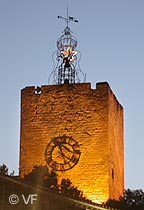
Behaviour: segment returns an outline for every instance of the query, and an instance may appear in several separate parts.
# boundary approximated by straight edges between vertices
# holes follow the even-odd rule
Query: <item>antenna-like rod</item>
[[[78,23],[78,20],[77,19],[73,17],[68,15],[68,5],[67,7],[67,17],[59,16],[57,16],[58,18],[63,19],[66,21],[67,25],[67,28],[69,23],[71,21]]]
[[[68,19],[68,4],[67,6],[67,21]],[[68,21],[67,23],[67,28],[68,26]]]

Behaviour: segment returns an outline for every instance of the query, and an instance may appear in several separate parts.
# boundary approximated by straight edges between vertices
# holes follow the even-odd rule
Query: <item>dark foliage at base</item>
[[[37,185],[42,186],[60,194],[74,198],[84,200],[85,198],[83,195],[82,191],[78,190],[76,186],[75,188],[72,183],[69,179],[62,179],[61,183],[59,185],[58,182],[57,174],[53,171],[49,171],[47,167],[48,166],[34,166],[34,168],[31,173],[30,173],[24,177],[25,178],[21,180],[23,181],[27,181],[27,183],[31,183]]]
[[[0,209],[5,210],[33,210],[31,209],[40,210],[57,210],[61,209],[65,210],[69,209],[70,210],[81,210],[81,208],[77,207],[71,202],[68,201],[67,197],[76,199],[81,200],[85,200],[83,193],[73,186],[71,181],[67,179],[63,179],[59,185],[58,183],[57,174],[53,171],[49,172],[47,166],[35,166],[32,172],[26,176],[22,179],[19,177],[12,176],[8,176],[8,171],[6,167],[2,167],[2,173],[0,173]],[[17,195],[19,199],[18,203],[12,205],[9,199],[11,195]],[[12,202],[16,200],[13,196]]]
[[[116,209],[125,210],[144,210],[144,191],[140,189],[138,190],[132,190],[128,189],[124,191],[124,196],[120,198],[120,200],[119,201],[113,200],[109,200],[107,203],[107,205]]]

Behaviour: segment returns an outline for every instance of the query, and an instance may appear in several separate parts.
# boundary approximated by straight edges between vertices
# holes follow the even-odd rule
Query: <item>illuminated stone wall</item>
[[[79,143],[81,154],[79,162],[71,169],[64,172],[58,172],[59,179],[65,178],[69,178],[73,184],[83,191],[86,196],[96,202],[103,202],[110,198],[118,199],[119,196],[123,194],[124,184],[124,160],[123,125],[123,108],[118,102],[107,83],[98,83],[95,89],[91,89],[90,83],[69,85],[67,84],[61,85],[49,85],[41,87],[39,94],[35,93],[35,87],[27,87],[22,90],[21,101],[21,125],[20,148],[20,176],[23,176],[31,171],[34,165],[45,165],[45,151],[48,143],[55,137],[64,135],[71,136]]]

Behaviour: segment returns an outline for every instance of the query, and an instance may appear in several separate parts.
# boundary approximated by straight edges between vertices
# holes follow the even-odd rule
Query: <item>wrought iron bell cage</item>
[[[79,66],[79,61],[81,56],[80,52],[76,50],[77,44],[77,40],[73,35],[72,37],[72,33],[68,25],[70,21],[78,22],[78,20],[70,16],[68,16],[68,9],[67,12],[67,18],[60,16],[57,17],[65,20],[67,24],[63,32],[63,33],[57,41],[57,51],[53,53],[53,61],[57,60],[57,64],[55,65],[54,69],[51,73],[49,77],[49,82],[53,77],[52,83],[57,84],[66,84],[64,83],[70,84],[79,83],[80,81],[80,77],[84,79],[82,80],[85,80],[85,76],[81,70]],[[54,55],[55,56],[57,57],[54,58]],[[78,66],[78,68],[75,67]],[[78,58],[79,55],[79,60]]]
[[[75,73],[76,75],[75,66],[75,62],[77,58],[77,56],[76,58],[77,53],[75,50],[75,49],[77,45],[77,41],[75,37],[71,35],[71,32],[69,27],[67,26],[64,31],[64,34],[58,39],[57,43],[58,53],[58,60],[61,61],[59,66],[58,67],[58,84],[68,83],[73,84],[75,83]]]

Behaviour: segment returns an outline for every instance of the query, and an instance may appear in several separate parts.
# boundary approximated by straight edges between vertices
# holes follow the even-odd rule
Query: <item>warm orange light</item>
[[[102,186],[97,186],[97,188],[90,186],[92,187],[86,188],[88,187],[81,187],[84,194],[88,199],[95,203],[101,204],[106,202],[109,198],[109,196],[108,192],[105,191],[104,193],[104,190],[100,187]]]
[[[74,62],[74,56],[78,55],[77,54],[77,52],[72,50],[72,49],[69,45],[66,50],[67,51],[61,51],[61,54],[65,57],[63,58],[67,58],[72,62]]]
[[[103,195],[95,196],[97,195],[90,195],[92,196],[88,196],[88,197],[92,202],[100,204],[104,203],[108,200],[108,196]],[[96,198],[97,197],[97,200]]]

